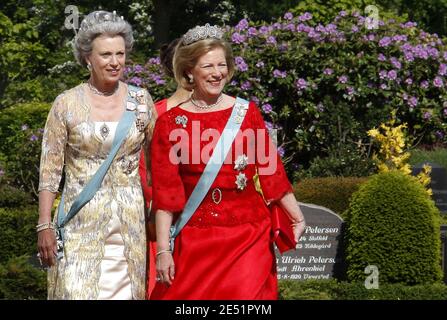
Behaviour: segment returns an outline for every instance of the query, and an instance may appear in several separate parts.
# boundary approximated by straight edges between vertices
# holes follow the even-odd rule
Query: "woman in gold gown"
[[[95,11],[85,17],[76,36],[73,48],[77,61],[90,70],[91,75],[89,81],[66,91],[57,97],[49,113],[43,138],[40,171],[39,197],[38,246],[41,262],[50,267],[48,274],[48,299],[145,299],[146,238],[143,195],[138,170],[141,148],[147,151],[155,121],[155,113],[151,97],[145,89],[133,90],[120,80],[124,68],[126,55],[132,48],[133,39],[131,26],[114,12]],[[109,154],[118,122],[128,106],[128,91],[132,91],[138,104],[139,122],[133,123],[95,195],[65,226],[64,257],[56,260],[57,249],[55,235],[51,221],[51,209],[59,187],[63,171],[65,171],[65,184],[63,190],[66,213],[75,199]]]

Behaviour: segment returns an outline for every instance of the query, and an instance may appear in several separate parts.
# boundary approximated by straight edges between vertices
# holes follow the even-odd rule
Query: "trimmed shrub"
[[[37,198],[37,191],[39,176],[40,155],[43,130],[50,106],[50,104],[44,103],[28,103],[7,108],[0,111],[0,140],[2,143],[0,146],[0,168],[3,172],[3,179],[10,181],[12,185],[25,191]]]
[[[334,300],[334,289],[337,285],[337,281],[332,279],[330,280],[313,280],[299,281],[283,280],[279,280],[278,284],[279,290],[279,300]]]
[[[6,264],[2,265],[0,263],[0,298],[10,300],[37,299],[42,300],[47,298],[47,273],[40,269],[33,267],[29,262],[29,255],[22,255],[22,256],[11,258]]]
[[[0,263],[4,263],[10,258],[26,254],[33,255],[37,254],[37,236],[35,230],[35,226],[38,219],[38,210],[37,206],[28,206],[30,207],[25,207],[10,209],[0,208],[0,230],[2,230],[0,234]]]
[[[354,148],[343,144],[328,148],[328,155],[324,157],[318,156],[310,161],[309,168],[300,170],[294,173],[294,180],[297,180],[305,178],[320,177],[361,177],[368,176],[377,172],[373,160],[365,156],[365,154]]]
[[[442,277],[440,262],[440,239],[439,212],[421,184],[415,178],[396,171],[391,171],[373,176],[353,194],[351,203],[346,215],[347,229],[347,257],[348,269],[347,273],[349,281],[364,281],[366,276],[364,270],[369,265],[377,265],[380,274],[379,278],[381,283],[402,283],[411,285],[438,282]]]
[[[0,185],[0,208],[7,208],[20,207],[26,205],[30,205],[33,200],[29,194],[22,190],[13,187],[9,185]]]
[[[327,208],[342,216],[343,219],[344,212],[348,209],[350,199],[353,193],[358,190],[361,183],[365,182],[368,178],[358,178],[354,177],[350,178],[336,177],[330,177],[326,178],[313,178],[305,179],[294,185],[294,192],[296,197],[300,202],[316,204]]]
[[[279,280],[279,299],[284,300],[447,300],[447,286],[443,284],[428,284],[411,286],[407,286],[400,284],[380,284],[378,289],[366,289],[363,283],[358,283],[338,282],[333,279],[328,280],[311,280],[301,281]]]

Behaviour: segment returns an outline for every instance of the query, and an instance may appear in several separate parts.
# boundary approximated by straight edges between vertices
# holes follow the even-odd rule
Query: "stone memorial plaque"
[[[413,166],[412,173],[415,177],[421,171],[424,164],[429,164],[432,168],[431,175],[431,181],[430,185],[429,185],[433,192],[433,196],[432,197],[437,207],[441,213],[447,213],[447,171],[444,167],[435,163],[425,162],[420,164]]]
[[[327,208],[311,204],[299,203],[300,208],[305,216],[307,226],[305,232],[299,242],[296,251],[290,251],[285,253],[281,256],[278,250],[276,250],[278,279],[293,280],[321,279],[340,278],[343,274],[344,270],[342,236],[343,238],[343,222],[342,218]]]

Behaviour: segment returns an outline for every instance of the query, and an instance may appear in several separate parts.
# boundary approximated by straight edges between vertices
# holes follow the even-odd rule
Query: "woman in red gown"
[[[155,263],[156,241],[153,221],[148,221],[147,226],[148,241],[147,252],[147,283],[146,298],[149,299],[150,294],[155,285]],[[155,102],[155,109],[157,113],[157,117],[159,117],[168,110],[178,105],[189,98],[190,92],[178,86],[176,92],[170,97]],[[174,52],[180,38],[176,38],[168,44],[161,47],[160,52],[160,59],[161,65],[166,76],[174,78],[172,63]],[[152,196],[152,189],[148,180],[148,175],[150,175],[146,167],[146,163],[143,150],[140,156],[139,169],[145,201],[146,209],[150,216]],[[148,216],[148,220],[154,220],[152,218]]]
[[[157,120],[151,147],[151,170],[153,178],[153,208],[156,212],[157,251],[156,258],[157,282],[150,299],[277,299],[277,285],[276,260],[271,239],[271,222],[269,209],[266,204],[277,201],[288,213],[294,228],[294,234],[297,241],[303,232],[305,225],[303,216],[298,206],[280,159],[270,140],[262,117],[256,105],[250,102],[239,132],[227,157],[205,198],[176,238],[173,253],[169,246],[169,228],[178,217],[204,170],[210,155],[232,112],[236,98],[221,93],[234,72],[234,62],[229,44],[222,39],[222,31],[217,27],[207,26],[191,29],[183,38],[174,55],[174,73],[178,84],[187,89],[193,89],[193,93],[188,101],[166,112]],[[254,183],[257,171],[264,196],[257,192]],[[248,138],[240,139],[246,133]]]

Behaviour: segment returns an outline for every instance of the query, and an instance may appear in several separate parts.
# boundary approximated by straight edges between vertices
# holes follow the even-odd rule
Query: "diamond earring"
[[[92,67],[90,63],[87,63],[87,69],[90,71],[92,71]]]

